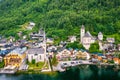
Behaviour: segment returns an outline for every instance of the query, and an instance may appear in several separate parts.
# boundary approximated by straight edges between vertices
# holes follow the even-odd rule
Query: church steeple
[[[99,32],[98,34],[98,38],[99,40],[103,40],[103,36],[102,32]]]
[[[85,34],[85,29],[84,25],[82,25],[80,31],[80,39],[81,41],[80,42],[82,43],[82,39]]]
[[[85,27],[82,23],[81,29],[85,29]]]

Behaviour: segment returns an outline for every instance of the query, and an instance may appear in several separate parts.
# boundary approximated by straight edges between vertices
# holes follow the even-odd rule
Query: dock
[[[13,73],[17,72],[17,68],[14,66],[7,66],[5,67],[0,69],[0,74],[15,74]]]

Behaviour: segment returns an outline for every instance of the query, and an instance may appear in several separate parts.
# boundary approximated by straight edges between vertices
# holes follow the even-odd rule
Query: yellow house
[[[4,57],[5,66],[9,66],[10,65],[11,66],[20,67],[21,64],[25,61],[26,55],[25,51],[28,49],[25,47],[23,48],[17,48],[12,51]]]

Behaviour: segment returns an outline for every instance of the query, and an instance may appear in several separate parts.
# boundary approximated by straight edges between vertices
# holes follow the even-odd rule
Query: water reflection
[[[87,65],[82,65],[80,66],[69,68],[70,69],[65,72],[59,73],[57,74],[59,75],[54,76],[42,74],[28,74],[12,75],[0,75],[0,80],[120,80],[120,72],[119,70],[115,70],[113,66],[112,67],[108,67],[107,65],[107,67],[103,66],[99,67],[100,66],[96,66],[90,65],[91,66]]]

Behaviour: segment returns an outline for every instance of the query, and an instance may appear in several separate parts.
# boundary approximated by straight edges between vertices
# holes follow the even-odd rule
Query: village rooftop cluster
[[[80,36],[79,40],[76,37],[76,35],[68,37],[68,40],[59,42],[59,45],[54,45],[54,40],[55,39],[46,37],[46,33],[44,29],[40,29],[39,32],[33,33],[32,32],[29,36],[30,38],[29,42],[27,39],[26,41],[26,36],[22,36],[23,38],[24,39],[16,40],[15,42],[15,38],[12,35],[9,40],[2,36],[0,38],[0,64],[1,70],[0,68],[0,73],[9,73],[11,74],[16,72],[17,71],[23,71],[36,70],[41,72],[48,71],[63,71],[67,68],[65,67],[74,66],[85,64],[89,64],[112,65],[119,65],[120,63],[120,57],[119,53],[120,49],[120,44],[115,45],[115,40],[116,39],[108,37],[104,42],[103,39],[104,35],[100,31],[96,37],[91,35],[89,31],[85,31],[85,28],[83,24],[80,28]],[[80,45],[81,43],[85,49],[81,49],[75,48],[77,49],[70,48],[66,48],[67,44],[76,42],[78,40]],[[99,50],[101,50],[101,52],[95,52],[91,53],[90,54],[89,49],[92,43],[94,43],[97,41],[99,45]],[[35,23],[32,22],[27,29],[30,30],[35,26]],[[20,36],[21,33],[17,34]]]

